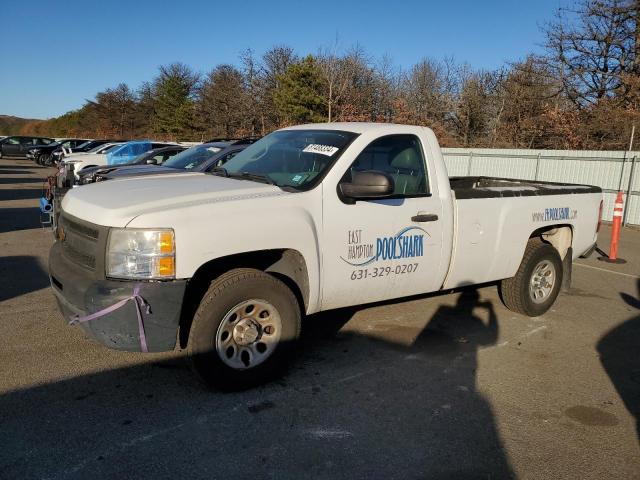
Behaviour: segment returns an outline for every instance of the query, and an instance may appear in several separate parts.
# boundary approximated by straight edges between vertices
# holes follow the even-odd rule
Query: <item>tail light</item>
[[[600,201],[599,208],[598,217],[597,228],[596,232],[599,232],[602,222],[603,204],[603,200]]]

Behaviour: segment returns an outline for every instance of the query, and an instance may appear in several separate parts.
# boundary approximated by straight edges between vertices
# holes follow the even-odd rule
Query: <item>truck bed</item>
[[[513,276],[518,268],[529,237],[534,231],[556,225],[570,226],[573,259],[583,253],[594,244],[601,193],[601,188],[592,186],[487,177],[451,177],[450,182],[455,197],[454,204],[455,219],[454,244],[449,272],[444,287],[449,288],[494,281]]]
[[[469,177],[450,177],[450,185],[455,194],[457,200],[469,199],[536,196],[551,195],[597,193],[601,193],[601,188],[595,186],[535,181],[479,176]]]

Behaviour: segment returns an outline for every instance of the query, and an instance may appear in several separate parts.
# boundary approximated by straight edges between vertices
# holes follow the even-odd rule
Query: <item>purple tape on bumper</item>
[[[142,312],[141,308],[144,307],[146,314],[151,314],[150,304],[141,296],[139,294],[139,286],[135,286],[132,295],[110,306],[86,316],[73,315],[69,321],[69,325],[73,325],[90,321],[101,317],[115,311],[123,306],[128,302],[132,300],[135,302],[138,325],[140,346],[142,352],[148,352]]]

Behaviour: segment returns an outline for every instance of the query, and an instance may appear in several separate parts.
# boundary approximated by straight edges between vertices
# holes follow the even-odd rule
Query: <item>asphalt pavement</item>
[[[65,325],[48,286],[47,255],[53,240],[51,231],[41,227],[37,205],[44,177],[53,171],[24,160],[1,159],[0,168],[0,479],[204,478],[237,478],[416,479],[421,478],[640,479],[640,230],[623,229],[619,255],[628,261],[623,266],[604,263],[593,257],[574,264],[573,288],[560,296],[552,310],[540,318],[527,318],[503,308],[494,285],[324,313],[305,319],[300,353],[287,374],[279,381],[240,393],[222,393],[206,389],[187,368],[181,351],[148,355],[111,351],[85,338],[79,329]],[[602,228],[599,244],[607,250],[610,228]]]

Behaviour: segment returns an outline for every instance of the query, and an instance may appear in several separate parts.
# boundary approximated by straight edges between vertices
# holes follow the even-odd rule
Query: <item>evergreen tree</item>
[[[323,87],[322,74],[313,56],[309,55],[304,60],[288,67],[284,74],[278,76],[278,86],[273,92],[274,103],[285,123],[289,124],[326,121],[326,106],[323,96]]]
[[[179,63],[175,63],[167,66],[161,66],[159,75],[154,82],[155,102],[154,128],[157,134],[173,139],[184,139],[193,137],[195,104],[193,99],[199,79],[199,75],[195,73],[186,65]]]

